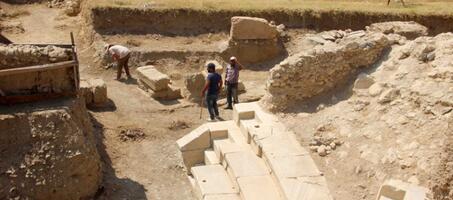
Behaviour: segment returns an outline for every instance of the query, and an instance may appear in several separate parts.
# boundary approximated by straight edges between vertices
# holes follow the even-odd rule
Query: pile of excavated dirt
[[[433,37],[420,37],[410,42],[401,37],[396,44],[392,45],[390,51],[379,56],[377,63],[360,74],[353,83],[330,93],[326,94],[322,98],[300,101],[290,108],[291,113],[282,114],[283,121],[296,132],[302,145],[309,147],[316,142],[317,148],[311,148],[313,157],[326,176],[330,189],[337,200],[375,199],[379,187],[385,180],[393,178],[431,188],[435,199],[452,199],[451,180],[453,180],[451,155],[452,137],[451,124],[453,117],[453,33],[446,33]],[[318,141],[329,141],[333,139],[338,140],[341,145],[334,148]],[[335,67],[337,61],[325,67]],[[312,140],[312,138],[328,138],[324,139]],[[358,53],[355,57],[362,57]]]
[[[102,179],[102,167],[94,138],[92,124],[83,103],[78,100],[69,99],[60,102],[37,104],[30,106],[20,106],[0,107],[0,131],[0,199],[35,199],[39,200],[54,199],[86,199],[91,197],[95,194]]]

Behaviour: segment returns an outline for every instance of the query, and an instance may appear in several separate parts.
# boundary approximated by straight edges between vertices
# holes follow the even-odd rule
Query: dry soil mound
[[[83,104],[75,100],[68,100],[57,105],[39,107],[35,105],[31,108],[16,110],[12,107],[0,109],[8,112],[0,115],[0,159],[0,199],[16,198],[17,197],[35,199],[82,199],[92,196],[97,190],[101,180],[101,164],[92,133],[92,125]]]

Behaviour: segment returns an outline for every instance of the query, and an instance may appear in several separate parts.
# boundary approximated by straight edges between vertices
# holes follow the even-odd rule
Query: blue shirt
[[[217,95],[218,93],[219,88],[218,86],[221,80],[222,80],[221,76],[217,73],[208,73],[207,78],[208,81],[210,81],[210,83],[208,87],[208,90],[207,95]]]

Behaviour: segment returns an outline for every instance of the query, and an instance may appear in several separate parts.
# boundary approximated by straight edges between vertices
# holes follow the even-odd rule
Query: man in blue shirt
[[[206,95],[206,103],[210,116],[211,117],[207,120],[210,121],[215,121],[216,119],[220,120],[220,118],[217,103],[219,91],[221,91],[222,85],[223,87],[222,79],[221,75],[215,72],[215,64],[211,63],[210,62],[207,66],[208,74],[207,76],[205,85],[201,93],[202,98]]]

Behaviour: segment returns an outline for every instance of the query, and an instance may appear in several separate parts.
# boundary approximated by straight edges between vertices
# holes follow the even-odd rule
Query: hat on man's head
[[[107,52],[109,50],[110,44],[105,44],[104,47],[104,51]]]
[[[232,56],[230,59],[230,61],[234,61],[232,60],[236,61],[238,59],[236,57]]]

